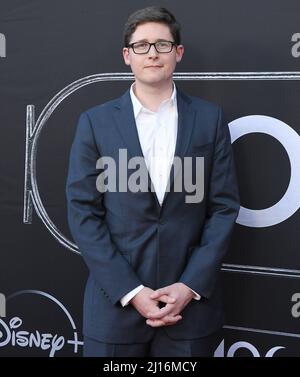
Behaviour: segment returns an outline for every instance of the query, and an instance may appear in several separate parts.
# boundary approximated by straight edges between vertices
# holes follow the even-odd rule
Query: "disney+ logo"
[[[54,357],[58,352],[63,350],[69,355],[78,354],[79,348],[83,346],[83,341],[79,339],[79,334],[74,320],[71,314],[62,302],[55,297],[46,292],[35,290],[23,290],[14,293],[7,297],[0,293],[0,348],[7,347],[15,349],[18,353],[17,349],[24,349],[27,354],[31,351],[35,354],[46,353],[50,357]],[[31,322],[31,312],[25,311],[28,305],[27,300],[30,300],[30,305],[37,305],[44,308],[40,312],[38,326],[40,328],[27,324]],[[52,313],[58,321],[51,324],[48,313]],[[45,331],[40,329],[43,317],[45,321]],[[6,302],[9,302],[10,312],[6,314]],[[62,328],[57,327],[63,324]]]

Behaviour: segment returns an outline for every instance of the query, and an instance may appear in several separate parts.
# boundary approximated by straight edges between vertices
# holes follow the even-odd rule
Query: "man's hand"
[[[174,284],[161,288],[155,291],[150,295],[150,299],[158,300],[161,301],[162,296],[164,299],[167,297],[176,299],[173,303],[164,301],[167,305],[157,311],[157,308],[146,313],[147,320],[146,323],[153,327],[159,327],[174,324],[183,316],[179,315],[189,302],[193,299],[194,295],[192,291],[185,284],[181,283],[174,283]]]
[[[161,294],[158,299],[154,299],[150,298],[151,294],[153,294],[155,291],[150,288],[146,287],[144,287],[141,291],[136,294],[130,301],[130,302],[135,308],[143,317],[148,318],[147,316],[147,312],[156,313],[160,311],[158,304],[159,306],[159,301],[168,304],[172,305],[171,304],[175,303],[176,299],[167,295]]]

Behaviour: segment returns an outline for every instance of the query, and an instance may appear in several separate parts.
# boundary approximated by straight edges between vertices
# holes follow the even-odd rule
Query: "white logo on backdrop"
[[[57,333],[49,333],[49,330],[36,329],[33,331],[28,331],[26,328],[26,322],[18,316],[14,316],[10,318],[0,319],[0,348],[7,346],[26,348],[36,348],[45,351],[51,357],[55,356],[55,354],[67,346],[71,346],[74,354],[78,353],[78,346],[82,346],[84,342],[80,341],[79,342],[77,329],[74,321],[71,315],[64,305],[57,299],[46,292],[35,290],[23,290],[15,293],[8,297],[7,296],[7,301],[19,296],[26,294],[31,294],[43,296],[55,304],[64,314],[67,318],[70,325],[72,335],[72,339],[66,339],[64,335]]]
[[[270,349],[264,354],[260,354],[260,353],[256,347],[252,344],[248,342],[244,341],[240,341],[233,343],[228,349],[226,353],[225,350],[225,342],[223,339],[215,351],[214,356],[215,357],[235,357],[237,352],[242,349],[247,351],[246,352],[250,355],[248,356],[259,357],[273,357],[276,352],[282,349],[286,348],[282,346],[277,346],[273,347]]]
[[[250,227],[269,227],[280,223],[284,221],[294,214],[300,208],[300,160],[299,156],[300,146],[300,136],[287,124],[275,118],[261,115],[252,115],[240,118],[233,121],[229,124],[232,143],[242,136],[252,133],[263,133],[272,136],[280,142],[287,153],[289,158],[291,169],[291,174],[289,184],[285,193],[279,201],[271,207],[259,210],[253,210],[241,206],[237,222],[242,225]]]

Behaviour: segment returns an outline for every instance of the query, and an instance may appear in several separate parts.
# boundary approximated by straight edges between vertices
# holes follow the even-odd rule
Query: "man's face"
[[[140,54],[135,54],[132,48],[123,48],[123,54],[124,60],[126,65],[130,65],[137,82],[150,85],[158,85],[167,83],[172,81],[172,75],[176,67],[176,63],[181,61],[184,51],[183,45],[173,46],[171,53],[158,53],[152,45],[150,51],[146,54],[138,55]],[[145,41],[152,43],[162,40],[175,42],[169,28],[166,24],[154,22],[148,22],[138,26],[131,37],[130,43]]]

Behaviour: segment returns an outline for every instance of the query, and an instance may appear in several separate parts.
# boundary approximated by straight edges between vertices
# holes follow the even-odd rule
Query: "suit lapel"
[[[115,117],[118,130],[122,138],[124,143],[127,147],[127,151],[129,158],[136,157],[141,157],[144,165],[142,170],[147,171],[148,187],[155,199],[157,206],[160,206],[154,188],[149,172],[147,168],[139,139],[137,128],[134,116],[133,108],[130,96],[130,92],[128,89],[120,99],[119,104],[116,104],[117,111],[115,113]]]
[[[133,111],[133,107],[130,98],[129,90],[127,90],[124,95],[120,99],[119,104],[116,104],[117,111],[115,113],[115,117],[118,130],[128,150],[128,154],[132,157],[138,156],[143,158],[143,154],[139,140],[136,124]]]
[[[178,124],[176,144],[174,156],[179,157],[183,164],[183,159],[190,142],[194,125],[195,112],[190,105],[192,101],[191,99],[177,89],[177,97],[178,119]],[[172,190],[175,178],[178,173],[178,169],[174,171],[172,166],[170,173],[168,184],[168,189],[165,193],[163,201],[163,206],[165,204],[168,193]]]
[[[175,152],[175,156],[183,158],[187,149],[189,145],[192,134],[194,123],[195,111],[190,107],[191,99],[189,98],[179,91],[178,91],[177,95],[178,117],[178,128],[176,145]]]

